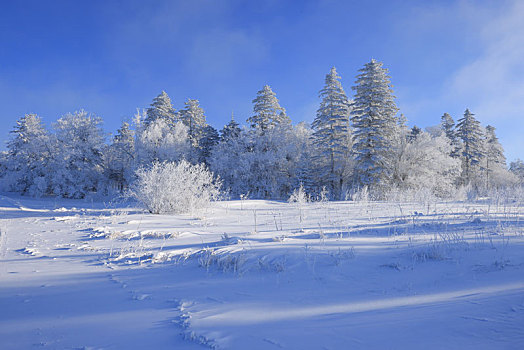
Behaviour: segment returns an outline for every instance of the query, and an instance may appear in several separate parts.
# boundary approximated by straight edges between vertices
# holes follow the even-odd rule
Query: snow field
[[[55,348],[206,348],[242,349],[301,348],[305,349],[374,348],[495,348],[518,349],[524,340],[524,224],[524,211],[519,203],[473,203],[441,202],[419,203],[353,202],[288,203],[253,200],[217,202],[209,209],[188,215],[152,215],[132,207],[68,200],[37,200],[1,197],[0,278],[0,347],[8,349],[40,347]]]

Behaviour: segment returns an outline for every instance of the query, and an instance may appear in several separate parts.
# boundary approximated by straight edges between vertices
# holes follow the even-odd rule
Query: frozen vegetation
[[[375,349],[392,348],[521,349],[524,342],[524,213],[523,206],[524,163],[519,159],[508,165],[493,126],[483,126],[468,108],[457,122],[445,112],[438,123],[423,130],[414,125],[411,129],[397,107],[387,69],[373,59],[359,71],[349,99],[334,66],[326,76],[315,120],[294,125],[269,84],[258,91],[253,101],[253,115],[246,119],[248,126],[240,126],[234,118],[219,131],[210,125],[198,100],[189,98],[177,112],[166,92],[160,93],[146,110],[138,110],[132,123],[125,122],[108,143],[101,118],[84,111],[65,114],[48,130],[36,114],[25,115],[14,125],[6,152],[0,152],[0,264],[0,349],[48,348],[53,349],[274,349]]]
[[[302,187],[293,193],[289,201],[243,200],[219,201],[189,214],[155,215],[129,202],[117,203],[55,198],[35,199],[8,194],[0,195],[0,349],[29,349],[34,347],[56,349],[279,349],[374,349],[393,348],[520,349],[524,341],[524,212],[521,193],[502,193],[473,201],[446,201],[431,199],[416,201],[367,201],[364,194],[356,201],[309,201]]]
[[[20,118],[12,130],[6,151],[0,153],[0,190],[36,197],[52,196],[79,199],[96,194],[100,196],[115,196],[130,191],[145,200],[151,193],[151,188],[160,185],[146,182],[177,169],[186,168],[188,177],[171,176],[182,183],[198,173],[211,176],[204,187],[212,187],[219,182],[227,198],[286,199],[301,185],[309,197],[317,199],[347,200],[364,191],[370,200],[390,199],[392,193],[418,193],[422,191],[441,199],[458,199],[466,192],[470,198],[490,195],[491,191],[521,186],[524,182],[524,167],[521,160],[516,160],[508,167],[503,148],[496,135],[495,127],[488,125],[484,127],[468,108],[457,122],[446,112],[435,124],[423,130],[416,126],[408,128],[406,119],[397,108],[388,71],[381,62],[373,59],[357,72],[353,100],[345,94],[341,77],[333,66],[325,78],[325,84],[319,92],[319,107],[311,125],[304,122],[294,125],[269,84],[263,87],[253,100],[253,114],[245,119],[248,126],[241,126],[234,118],[219,131],[209,125],[204,110],[196,99],[187,99],[183,107],[177,111],[167,93],[163,90],[146,109],[138,110],[132,122],[124,122],[108,142],[107,135],[102,128],[102,118],[82,110],[62,116],[48,129],[36,114],[28,114]],[[167,205],[166,192],[159,198],[142,201],[152,212],[160,212],[151,206],[154,201]],[[172,207],[174,213],[187,208]]]

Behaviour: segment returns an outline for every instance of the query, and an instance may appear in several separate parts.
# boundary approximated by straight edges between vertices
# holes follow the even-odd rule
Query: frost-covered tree
[[[51,158],[53,154],[53,139],[44,126],[40,118],[35,114],[28,114],[18,120],[14,129],[10,132],[13,136],[7,145],[7,152],[5,162],[5,179],[8,189],[14,191],[33,196],[41,196],[50,193],[50,180],[52,170],[50,164]]]
[[[195,149],[199,149],[202,147],[201,140],[205,133],[204,129],[207,125],[205,116],[204,111],[200,106],[198,100],[194,99],[188,99],[185,103],[185,108],[179,111],[180,120],[187,126],[188,130],[188,135],[190,139],[191,144]]]
[[[484,157],[483,144],[484,135],[480,123],[467,108],[462,119],[459,119],[457,125],[457,135],[462,141],[463,146],[462,151],[462,183],[466,184],[472,181],[475,174],[479,169],[481,160]]]
[[[210,159],[210,169],[223,179],[225,188],[234,196],[249,195],[256,198],[287,198],[288,194],[296,184],[297,174],[297,166],[301,157],[303,143],[299,142],[293,128],[287,126],[281,127],[277,126],[260,133],[256,130],[243,130],[239,136],[220,143],[213,150]]]
[[[142,123],[137,124],[136,137],[137,164],[142,165],[150,164],[153,162],[175,162],[184,159],[190,159],[192,155],[192,149],[189,138],[187,126],[180,121],[170,124],[164,119],[159,119],[148,124]]]
[[[241,133],[241,129],[239,125],[234,119],[233,113],[230,122],[224,126],[220,132],[220,140],[221,142],[225,142],[228,140],[239,137],[240,133]]]
[[[7,171],[8,153],[7,151],[0,151],[0,179],[5,179]],[[0,191],[5,190],[3,191],[8,191],[8,187],[5,181],[1,181],[0,184]]]
[[[53,126],[56,131],[57,147],[54,157],[54,162],[55,172],[53,178],[53,192],[64,197],[77,198],[83,198],[87,194],[97,191],[102,180],[103,164],[102,154],[105,144],[105,135],[101,127],[102,119],[82,110],[74,113],[69,113],[59,119]]]
[[[440,126],[445,135],[449,140],[449,141],[452,146],[452,150],[450,154],[451,156],[456,158],[460,156],[460,142],[455,129],[455,123],[452,117],[448,113],[444,113],[441,118],[441,122]]]
[[[351,117],[354,138],[353,149],[355,156],[355,162],[356,184],[360,187],[369,187],[373,195],[378,197],[391,180],[393,164],[395,156],[395,148],[398,141],[398,135],[399,125],[398,120],[395,116],[398,110],[395,103],[391,83],[386,69],[382,67],[382,63],[373,59],[361,69],[354,86],[355,96]]]
[[[153,101],[146,113],[146,117],[143,122],[147,126],[153,122],[160,119],[165,121],[169,125],[173,125],[178,119],[177,113],[173,107],[171,100],[167,93],[163,90]]]
[[[492,186],[490,185],[500,186],[500,176],[507,172],[506,165],[506,158],[504,155],[504,150],[497,137],[495,131],[495,127],[488,125],[485,129],[483,168],[485,174],[486,188],[488,191]]]
[[[409,134],[408,135],[408,142],[412,142],[421,134],[422,130],[422,129],[415,125],[415,126],[412,127]]]
[[[307,193],[314,196],[319,195],[323,188],[318,181],[318,168],[313,164],[312,159],[316,152],[315,147],[313,144],[313,131],[310,125],[305,122],[301,122],[292,128],[293,135],[293,139],[296,144],[297,153],[294,164],[294,181],[292,187],[296,188],[302,185]],[[350,161],[350,159],[346,159],[345,161]],[[342,175],[349,178],[344,174]]]
[[[200,148],[201,152],[200,153],[199,162],[204,162],[207,166],[209,163],[209,158],[211,154],[213,148],[219,143],[220,137],[218,131],[213,127],[207,124],[203,129],[202,136],[200,142]]]
[[[457,158],[452,158],[449,153],[452,147],[447,138],[443,135],[432,137],[429,133],[421,131],[411,142],[406,143],[398,163],[398,168],[396,171],[396,177],[395,188],[404,191],[415,191],[428,190],[434,195],[440,197],[449,197],[453,192],[456,179],[460,174],[460,162]]]
[[[248,121],[253,129],[263,132],[278,125],[290,124],[290,118],[285,114],[285,109],[281,107],[275,93],[271,89],[269,85],[265,85],[262,90],[257,92],[257,97],[252,101],[254,105],[253,109],[254,115],[246,120]]]
[[[125,190],[131,182],[134,171],[135,163],[135,136],[134,131],[130,129],[129,123],[123,122],[117,133],[113,138],[112,143],[106,149],[104,153],[104,158],[106,178],[121,191]]]
[[[224,139],[212,149],[209,161],[211,170],[220,177],[223,182],[224,190],[234,196],[246,195],[250,192],[249,181],[251,176],[250,169],[250,164],[248,154],[252,149],[251,144],[251,133],[245,129],[241,129],[241,132],[235,137]]]
[[[516,160],[510,163],[510,172],[514,174],[518,179],[519,182],[522,186],[524,183],[524,162],[520,159],[516,159]]]
[[[334,66],[326,76],[324,88],[319,93],[321,103],[316,116],[312,124],[313,132],[313,143],[316,147],[317,152],[314,157],[314,161],[317,168],[318,180],[318,186],[328,186],[331,193],[339,195],[345,179],[343,175],[346,171],[348,158],[351,147],[351,133],[349,127],[350,102],[347,97],[340,82],[340,78]]]
[[[444,113],[442,117],[441,118],[441,128],[445,134],[448,139],[453,140],[456,138],[455,127],[455,123],[453,119],[448,113]]]

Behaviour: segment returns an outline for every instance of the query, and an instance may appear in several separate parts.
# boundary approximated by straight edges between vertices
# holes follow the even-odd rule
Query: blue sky
[[[336,66],[349,96],[358,70],[372,58],[380,60],[390,71],[398,105],[410,124],[424,127],[439,123],[441,114],[448,112],[457,120],[468,107],[482,123],[495,126],[509,160],[524,157],[524,2],[520,1],[266,1],[107,1],[0,1],[0,142],[4,144],[17,119],[26,113],[38,113],[49,125],[65,113],[83,108],[102,117],[108,132],[115,132],[122,120],[131,119],[137,108],[145,108],[162,89],[168,92],[176,108],[180,109],[187,98],[199,98],[210,124],[220,129],[229,120],[232,110],[240,123],[251,115],[251,101],[264,84],[270,84],[294,122],[312,121],[319,103],[318,93],[331,66]]]

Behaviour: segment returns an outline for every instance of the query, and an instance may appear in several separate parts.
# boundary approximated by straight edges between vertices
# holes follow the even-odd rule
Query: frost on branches
[[[439,124],[424,129],[417,127],[408,128],[406,118],[398,113],[388,72],[379,61],[372,60],[360,70],[353,88],[355,93],[353,102],[346,94],[336,69],[331,68],[319,93],[320,105],[312,125],[303,122],[293,125],[271,88],[266,84],[253,101],[253,114],[246,120],[247,126],[240,125],[233,117],[219,132],[208,123],[204,110],[197,99],[187,99],[178,113],[165,90],[154,98],[149,108],[137,113],[132,124],[124,122],[108,144],[102,126],[102,119],[84,111],[70,113],[58,119],[49,132],[37,115],[29,114],[19,119],[11,133],[6,151],[0,152],[0,189],[32,196],[58,196],[81,199],[93,194],[108,195],[126,193],[130,187],[151,212],[170,212],[193,210],[217,195],[218,189],[206,166],[221,179],[225,191],[233,198],[287,199],[298,189],[310,199],[371,199],[414,198],[411,194],[446,198],[465,193],[484,196],[500,189],[524,184],[524,164],[519,160],[512,162],[508,171],[503,149],[492,126],[483,127],[468,109],[457,123],[445,112]],[[186,193],[204,188],[205,198]]]
[[[313,157],[316,167],[316,183],[317,187],[327,186],[332,194],[340,194],[345,181],[348,181],[348,170],[350,161],[351,135],[349,128],[350,103],[344,91],[340,82],[340,77],[337,73],[335,67],[332,67],[329,73],[326,75],[324,88],[320,91],[319,95],[322,100],[315,119],[312,124],[313,131],[313,142],[316,151]]]
[[[289,124],[291,119],[285,114],[285,109],[281,107],[275,93],[271,89],[269,85],[265,85],[262,90],[257,92],[257,96],[253,101],[254,106],[253,109],[254,115],[247,120],[251,125],[252,128],[262,133],[269,129],[281,124]]]
[[[421,131],[411,142],[405,143],[399,159],[395,187],[400,191],[415,193],[423,190],[428,191],[431,195],[442,198],[449,198],[454,192],[454,185],[460,173],[460,160],[449,156],[452,147],[447,138],[443,135],[433,137],[429,133]]]
[[[123,122],[113,139],[112,143],[106,149],[104,153],[104,163],[105,175],[109,183],[109,187],[117,188],[121,192],[128,188],[129,184],[132,182],[135,162],[136,158],[135,153],[135,135],[134,131],[130,129],[129,123]]]
[[[215,179],[213,175],[203,164],[193,165],[183,160],[177,163],[173,162],[155,162],[149,167],[140,168],[136,173],[137,179],[131,191],[131,195],[144,205],[150,212],[155,214],[180,213],[192,213],[199,209],[207,207],[211,201],[217,200],[220,195],[221,182],[217,179]]]
[[[483,143],[484,135],[480,123],[468,109],[466,109],[463,118],[459,119],[457,125],[457,135],[461,140],[463,145],[462,150],[462,180],[464,184],[468,184],[472,182],[476,173],[480,172],[480,165],[481,161],[484,156]]]
[[[43,125],[41,120],[36,114],[27,114],[18,121],[15,127],[10,133],[14,136],[7,146],[8,151],[6,155],[5,166],[5,174],[4,178],[6,190],[12,191],[39,197],[50,193],[51,170],[51,158],[53,154],[52,148],[54,147],[53,139]]]
[[[103,152],[105,145],[105,135],[101,127],[102,119],[82,110],[77,112],[67,114],[58,120],[54,127],[56,131],[57,149],[54,153],[53,166],[55,170],[53,177],[53,192],[64,197],[77,198],[84,198],[87,194],[97,192],[102,184],[103,180]]]
[[[398,110],[395,103],[389,76],[386,69],[382,67],[382,63],[373,59],[361,69],[354,86],[355,94],[351,120],[353,124],[354,141],[353,148],[356,163],[355,168],[357,187],[368,187],[374,196],[380,196],[390,182],[393,171],[393,161],[398,129],[398,120],[395,116]]]
[[[177,113],[176,112],[172,105],[171,100],[167,93],[163,90],[153,101],[151,105],[147,110],[146,117],[144,120],[144,124],[147,126],[153,122],[159,120],[165,120],[166,124],[171,125],[175,123],[178,119]]]
[[[191,146],[187,127],[183,122],[179,121],[172,124],[163,119],[158,119],[147,124],[138,124],[136,136],[136,145],[138,164],[145,165],[153,162],[174,161],[190,158],[191,150]]]

